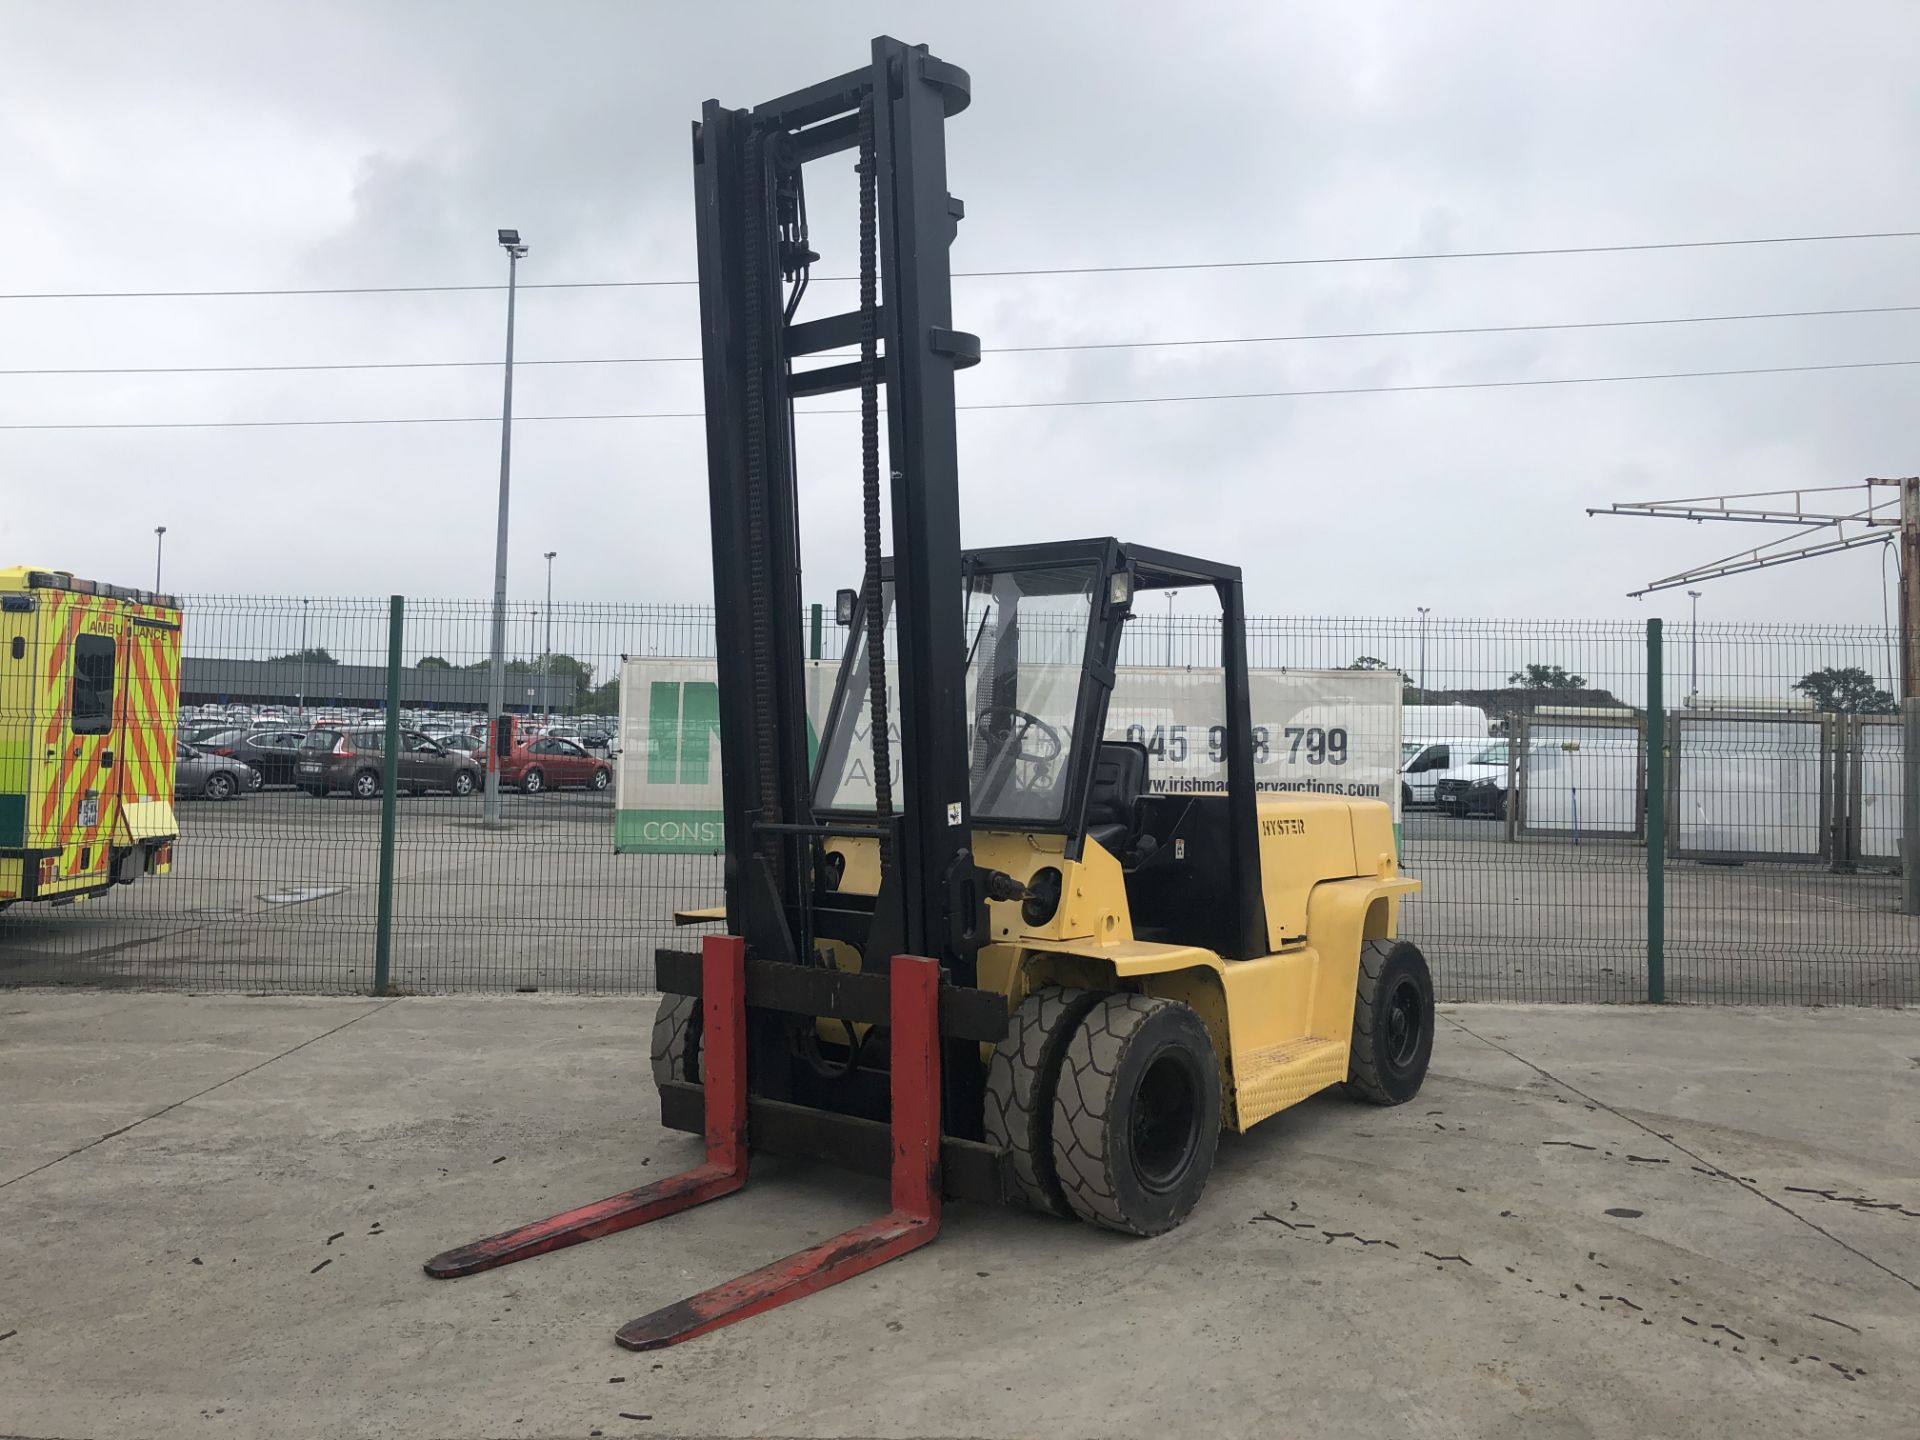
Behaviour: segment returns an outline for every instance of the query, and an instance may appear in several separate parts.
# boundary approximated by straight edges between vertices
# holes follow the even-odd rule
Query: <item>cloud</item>
[[[968,202],[954,263],[963,269],[1364,254],[1907,228],[1920,107],[1907,73],[1920,15],[1902,5],[1854,6],[1844,27],[1815,10],[1605,6],[1164,6],[1088,4],[927,9],[907,29],[974,76],[974,105],[950,126],[952,188]],[[689,122],[708,95],[742,106],[861,63],[871,35],[906,22],[895,6],[662,6],[477,4],[17,8],[0,128],[9,161],[9,290],[495,282],[505,270],[492,230],[516,224],[531,241],[527,281],[691,276]],[[1112,532],[1241,562],[1256,612],[1640,617],[1680,603],[1623,599],[1629,587],[1773,535],[1585,517],[1605,501],[1845,481],[1913,470],[1908,371],[1861,372],[1623,385],[968,413],[959,417],[966,536],[977,543]],[[149,571],[152,526],[167,523],[169,584],[191,591],[485,596],[491,583],[498,431],[486,426],[0,433],[0,552],[137,581]],[[1632,255],[956,281],[956,322],[995,345],[1482,325],[1912,302],[1912,241]],[[967,402],[1456,382],[1920,357],[1915,316],[1882,316],[1630,330],[991,356],[959,382]],[[540,592],[542,550],[559,549],[555,593],[569,599],[696,601],[707,597],[704,438],[697,421],[625,421],[517,426],[511,574],[517,596]],[[502,347],[502,296],[477,294],[0,303],[0,366],[490,360]],[[497,369],[291,374],[0,378],[0,419],[18,422],[494,414]],[[524,292],[518,350],[525,359],[695,354],[696,297],[684,289]],[[858,563],[857,430],[846,416],[800,422],[808,594],[827,600]],[[1878,623],[1879,557],[1865,552],[1713,586],[1713,617]],[[699,408],[697,365],[522,367],[515,380],[521,415]],[[839,164],[812,192],[827,271],[852,268],[851,182]]]

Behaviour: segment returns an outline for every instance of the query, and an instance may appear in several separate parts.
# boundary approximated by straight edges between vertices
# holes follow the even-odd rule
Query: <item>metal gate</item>
[[[1646,823],[1646,739],[1644,719],[1635,715],[1561,715],[1537,713],[1516,718],[1510,763],[1517,800],[1510,823],[1518,834],[1537,837],[1633,839],[1644,839]]]
[[[1852,862],[1876,868],[1898,868],[1902,860],[1903,799],[1903,717],[1893,714],[1838,717],[1844,722],[1847,811],[1846,820],[1847,856]]]
[[[1701,714],[1678,712],[1671,717],[1670,779],[1668,789],[1668,851],[1673,857],[1711,861],[1828,861],[1834,856],[1835,717],[1807,712],[1730,711]]]

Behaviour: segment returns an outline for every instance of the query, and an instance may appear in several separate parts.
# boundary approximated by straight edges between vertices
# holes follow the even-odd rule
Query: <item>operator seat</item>
[[[1125,866],[1131,864],[1140,824],[1139,802],[1147,789],[1148,751],[1142,743],[1103,741],[1098,749],[1086,813],[1086,834]]]

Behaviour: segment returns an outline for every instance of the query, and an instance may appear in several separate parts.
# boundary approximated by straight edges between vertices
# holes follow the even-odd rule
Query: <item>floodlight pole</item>
[[[501,824],[499,718],[504,712],[506,599],[509,516],[514,323],[518,260],[528,253],[516,230],[500,230],[499,242],[508,253],[510,262],[494,588],[488,699],[489,727],[487,768],[484,780],[483,825],[494,826]]]
[[[1698,703],[1697,668],[1698,648],[1697,649],[1698,602],[1703,592],[1691,589],[1686,592],[1690,598],[1692,607],[1689,631],[1690,652],[1688,704],[1693,705]]]
[[[1899,565],[1903,764],[1902,913],[1920,916],[1920,477],[1901,478],[1901,516]]]
[[[558,551],[548,551],[543,553],[547,565],[546,586],[545,631],[542,672],[542,700],[550,714],[552,709],[551,688],[551,665],[553,653],[552,646],[551,621],[553,563]]]
[[[1419,681],[1418,685],[1419,703],[1425,706],[1427,699],[1427,692],[1425,680],[1427,657],[1427,618],[1431,607],[1420,605],[1417,609],[1420,617],[1419,644]]]
[[[1920,698],[1920,477],[1910,476],[1895,482],[1900,486],[1899,579],[1901,669],[1899,677],[1902,698],[1909,701]]]
[[[162,525],[155,528],[156,541],[156,561],[154,590],[156,594],[161,593],[161,566],[163,542],[167,527]]]

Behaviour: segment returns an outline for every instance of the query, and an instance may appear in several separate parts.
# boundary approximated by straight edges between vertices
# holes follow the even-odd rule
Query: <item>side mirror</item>
[[[837,623],[843,627],[849,627],[852,623],[858,594],[853,589],[843,588],[837,591],[835,613]]]

